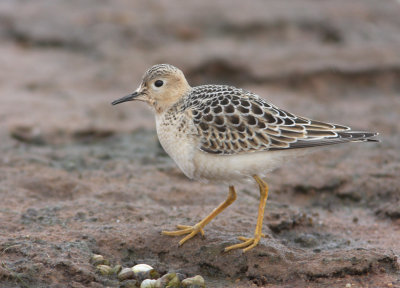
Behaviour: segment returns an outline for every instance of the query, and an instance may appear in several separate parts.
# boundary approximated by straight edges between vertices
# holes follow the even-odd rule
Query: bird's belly
[[[282,165],[289,158],[293,158],[299,152],[295,151],[284,151],[287,153],[282,153],[279,151],[271,151],[247,153],[232,155],[221,155],[211,154],[199,151],[194,154],[194,161],[195,169],[194,178],[198,180],[231,184],[245,181],[254,175],[259,175],[263,176],[267,173]]]

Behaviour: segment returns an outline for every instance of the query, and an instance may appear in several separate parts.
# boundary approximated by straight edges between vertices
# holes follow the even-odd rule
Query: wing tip
[[[379,139],[377,139],[373,138],[379,136],[379,132],[364,132],[365,134],[364,139],[363,137],[364,142],[374,142],[379,143],[382,141]]]

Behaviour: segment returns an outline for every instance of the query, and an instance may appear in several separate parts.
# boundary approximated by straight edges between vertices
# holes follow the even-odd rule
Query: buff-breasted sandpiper
[[[295,115],[277,107],[255,94],[243,89],[222,85],[207,85],[194,87],[190,86],[181,70],[169,64],[161,64],[151,67],[144,75],[141,83],[135,92],[111,103],[114,105],[129,101],[137,100],[146,102],[155,113],[157,134],[162,146],[187,177],[195,180],[225,183],[230,186],[227,199],[201,221],[193,226],[177,225],[178,231],[163,231],[162,234],[175,236],[186,235],[179,243],[181,245],[199,233],[204,234],[203,229],[212,219],[235,201],[236,195],[234,184],[252,177],[259,185],[260,197],[256,227],[253,238],[239,237],[241,243],[226,247],[225,251],[240,248],[247,252],[258,244],[262,236],[262,225],[268,193],[268,186],[258,175],[264,175],[284,162],[301,154],[313,147],[340,143],[378,141],[370,138],[378,133],[353,131],[346,126],[317,121]]]

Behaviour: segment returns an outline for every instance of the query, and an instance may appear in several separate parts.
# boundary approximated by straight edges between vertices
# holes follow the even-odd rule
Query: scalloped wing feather
[[[299,117],[287,111],[280,109],[253,93],[230,86],[216,85],[205,85],[193,88],[191,92],[184,100],[182,109],[191,113],[193,124],[200,138],[199,149],[206,152],[216,154],[235,154],[248,152],[302,148],[354,141],[371,141],[369,138],[378,134],[367,132],[352,132],[349,127],[335,124],[312,120],[304,117]]]

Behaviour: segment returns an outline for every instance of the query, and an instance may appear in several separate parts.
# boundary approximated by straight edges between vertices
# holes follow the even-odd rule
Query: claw
[[[259,242],[261,238],[266,236],[263,234],[260,235],[257,235],[253,238],[249,238],[241,236],[237,238],[241,241],[243,241],[243,243],[241,243],[229,246],[224,249],[224,252],[227,252],[231,250],[244,248],[242,252],[246,252],[255,247]]]
[[[193,226],[183,225],[177,225],[177,228],[181,230],[169,231],[162,231],[163,236],[164,235],[175,236],[179,236],[187,234],[183,239],[179,241],[179,246],[183,245],[186,241],[192,238],[197,234],[200,232],[200,233],[204,238],[204,232],[203,227],[201,227],[201,226],[197,224]]]

